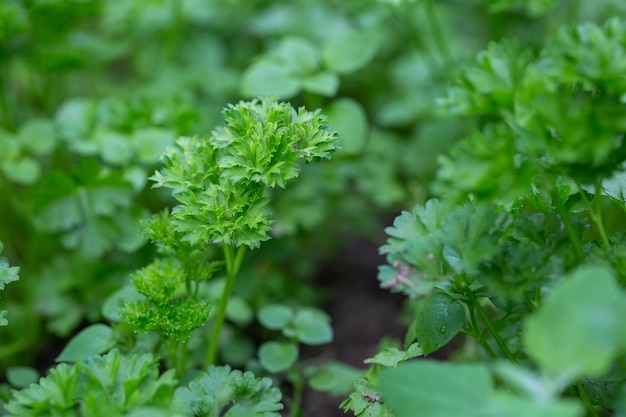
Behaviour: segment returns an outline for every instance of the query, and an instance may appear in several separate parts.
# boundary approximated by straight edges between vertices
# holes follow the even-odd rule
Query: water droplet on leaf
[[[447,330],[445,326],[443,326],[439,329],[440,333],[445,334]]]

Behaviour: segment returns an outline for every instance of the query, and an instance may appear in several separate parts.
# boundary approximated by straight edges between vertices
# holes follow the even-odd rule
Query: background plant
[[[441,221],[432,229],[462,237],[464,216],[479,221],[486,247],[451,246],[437,263],[397,253],[381,274],[387,286],[413,293],[402,281],[406,274],[421,295],[449,282],[447,276],[475,268],[493,294],[524,298],[530,288],[543,288],[591,257],[608,259],[620,279],[621,254],[618,229],[622,223],[620,176],[608,173],[619,165],[618,151],[612,160],[611,132],[619,132],[620,114],[613,109],[621,87],[619,30],[590,28],[557,35],[561,26],[583,21],[603,24],[610,16],[625,16],[621,1],[405,1],[231,1],[195,0],[40,2],[17,0],[0,4],[0,195],[0,237],[11,265],[21,265],[20,282],[6,287],[2,308],[9,311],[10,325],[2,328],[0,359],[3,392],[27,386],[39,376],[31,366],[45,370],[69,340],[100,340],[99,350],[117,346],[126,354],[166,351],[156,335],[136,335],[119,314],[119,301],[137,297],[128,277],[157,258],[172,258],[155,236],[142,236],[140,222],[176,203],[167,190],[151,190],[147,179],[157,166],[159,155],[180,136],[191,137],[221,123],[220,109],[227,103],[269,94],[310,109],[322,108],[343,149],[330,164],[303,165],[301,178],[285,189],[270,189],[273,238],[257,250],[248,251],[225,312],[221,359],[236,367],[253,369],[258,346],[276,337],[276,333],[259,331],[254,317],[265,305],[286,304],[298,308],[319,306],[324,297],[314,279],[324,264],[344,262],[338,254],[347,240],[371,239],[382,245],[387,217],[437,196]],[[225,285],[219,251],[206,250],[182,260],[211,281],[196,282],[204,301],[218,303]],[[316,387],[331,387],[330,379],[343,379],[339,366],[309,370]],[[204,362],[206,347],[193,331],[188,342],[187,365]],[[443,265],[445,272],[417,283],[409,259],[424,269]],[[467,306],[458,296],[438,297],[456,313]],[[368,411],[380,392],[375,382],[367,397],[356,391]],[[478,316],[478,336],[498,354],[499,345],[484,332]],[[489,317],[498,312],[483,295],[475,293]],[[492,231],[483,218],[495,210],[499,223]],[[503,325],[528,314],[511,309]],[[570,139],[564,146],[551,140],[556,131]],[[587,246],[596,240],[609,242],[610,250]],[[84,349],[69,342],[66,359]],[[455,326],[430,344],[445,344]],[[168,303],[188,290],[181,283]],[[586,170],[577,166],[583,148]],[[464,262],[446,263],[460,253]],[[568,228],[559,211],[569,212]],[[579,118],[592,122],[579,130]],[[458,143],[445,157],[434,157]],[[600,133],[598,142],[582,140]],[[420,242],[439,248],[441,241]],[[516,259],[509,269],[501,260]],[[410,344],[393,348],[405,353]],[[569,243],[579,233],[580,245]]]
[[[406,338],[407,345],[417,340],[425,356],[439,350],[461,332],[467,336],[465,346],[456,353],[459,360],[478,359],[484,363],[458,363],[412,362],[364,379],[380,390],[386,402],[377,412],[356,395],[343,405],[359,415],[515,415],[545,415],[578,416],[618,415],[623,412],[624,361],[626,330],[620,321],[626,307],[622,266],[614,255],[621,245],[624,201],[620,186],[624,160],[622,118],[610,116],[621,108],[620,78],[613,78],[621,63],[603,58],[605,53],[620,57],[625,47],[625,22],[615,17],[601,25],[593,23],[563,25],[538,54],[514,41],[502,40],[479,54],[475,64],[467,67],[442,103],[451,113],[475,117],[475,131],[440,158],[441,167],[432,188],[441,196],[400,215],[387,231],[391,237],[381,249],[390,263],[380,269],[381,286],[418,298],[417,313]],[[450,387],[444,401],[435,396],[442,386]],[[370,402],[370,391],[357,384]]]

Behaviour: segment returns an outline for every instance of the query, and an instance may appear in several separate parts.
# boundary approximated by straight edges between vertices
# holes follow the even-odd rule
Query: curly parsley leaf
[[[170,415],[175,415],[176,409],[172,401],[176,382],[172,371],[159,375],[158,363],[149,353],[139,356],[135,355],[127,357],[121,355],[116,349],[104,356],[95,356],[72,365],[61,364],[50,370],[49,375],[40,379],[38,383],[19,391],[14,391],[11,399],[5,407],[11,417],[39,416],[96,417],[103,416],[120,417],[152,407],[162,410],[169,410]]]
[[[336,133],[329,131],[325,119],[319,111],[309,112],[302,108],[296,111],[288,104],[268,99],[243,102],[227,107],[224,111],[225,125],[214,130],[210,137],[178,138],[175,147],[168,149],[162,158],[164,167],[151,178],[155,183],[154,187],[166,187],[172,189],[173,196],[181,203],[172,210],[173,222],[176,228],[191,245],[217,243],[239,246],[258,247],[260,242],[268,239],[272,222],[269,217],[267,188],[284,187],[287,181],[297,176],[300,171],[299,158],[307,162],[329,157],[337,148],[335,142]]]
[[[250,372],[243,373],[238,370],[231,370],[230,366],[216,367],[212,366],[196,380],[189,383],[189,387],[182,387],[176,390],[175,397],[189,415],[196,417],[237,417],[241,416],[280,417],[279,411],[284,407],[280,402],[282,397],[280,390],[272,385],[272,381],[268,378],[257,378]]]
[[[5,285],[18,280],[19,276],[18,275],[20,268],[15,266],[11,267],[6,257],[0,256],[0,290],[4,289]],[[6,318],[7,312],[6,310],[0,310],[0,326],[4,326],[8,324],[8,322]],[[3,243],[0,240],[0,253],[1,255],[4,248]]]

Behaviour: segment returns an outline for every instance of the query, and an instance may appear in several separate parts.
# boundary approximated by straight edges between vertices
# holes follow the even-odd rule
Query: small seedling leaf
[[[284,343],[271,341],[263,344],[258,350],[259,360],[264,369],[270,372],[275,373],[286,371],[295,363],[298,357],[298,350],[297,345],[290,343]]]
[[[275,304],[264,306],[257,314],[259,322],[265,327],[269,329],[276,330],[282,329],[284,327],[291,321],[294,316],[294,311],[289,307],[284,305]]]
[[[112,329],[108,326],[103,324],[94,324],[84,329],[74,336],[55,360],[58,362],[75,362],[81,359],[94,355],[98,355],[105,352],[114,346],[113,333]]]
[[[300,342],[311,345],[317,345],[327,343],[331,341],[333,337],[333,332],[326,315],[319,311],[311,309],[303,309],[298,312],[293,322],[296,336]]]

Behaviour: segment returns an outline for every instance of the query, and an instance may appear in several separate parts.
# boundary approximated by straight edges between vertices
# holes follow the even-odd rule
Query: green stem
[[[565,210],[561,202],[557,191],[554,190],[552,199],[557,210],[562,220],[565,227],[567,233],[574,247],[574,250],[579,260],[584,259],[584,253],[580,241],[577,236],[572,224],[569,216],[569,212]]]
[[[584,190],[582,188],[578,181],[577,184],[579,191],[584,202],[587,207],[591,220],[593,221],[600,236],[603,245],[607,251],[610,249],[610,243],[603,224],[601,202],[600,195],[601,197],[601,182],[597,181],[595,185],[595,194],[593,202],[589,201]]]
[[[166,339],[164,342],[165,347],[168,352],[170,359],[170,367],[175,370],[178,378],[181,378],[184,372],[181,372],[178,355],[178,341],[170,339]]]
[[[475,315],[473,306],[471,303],[467,302],[470,318],[470,321],[474,338],[478,341],[490,358],[497,359],[497,355],[496,354],[488,343],[485,339],[484,335],[480,332]]]
[[[450,49],[447,43],[439,20],[436,13],[433,0],[426,0],[424,3],[427,19],[430,25],[432,34],[439,53],[441,55],[443,63],[445,64],[451,60],[451,54]]]
[[[493,324],[471,289],[468,289],[467,294],[469,298],[470,302],[476,310],[481,319],[484,323],[487,329],[494,339],[502,351],[509,360],[514,363],[518,363],[515,357],[510,350],[493,325]]]
[[[225,318],[226,308],[233,288],[236,275],[241,265],[245,251],[245,246],[238,247],[236,255],[234,252],[234,246],[230,245],[224,245],[223,248],[227,274],[226,279],[226,283],[220,301],[212,332],[211,338],[205,362],[205,366],[207,367],[215,363],[219,338]]]
[[[297,378],[293,383],[293,396],[290,408],[290,414],[289,412],[290,417],[298,417],[300,414],[303,389],[303,380],[302,376],[298,374]]]
[[[599,416],[593,405],[590,400],[586,391],[579,380],[576,383],[576,388],[580,397],[588,412],[591,417],[599,417]]]
[[[8,394],[4,391],[1,388],[0,391],[0,401],[7,403],[9,402],[11,398],[9,394]]]

